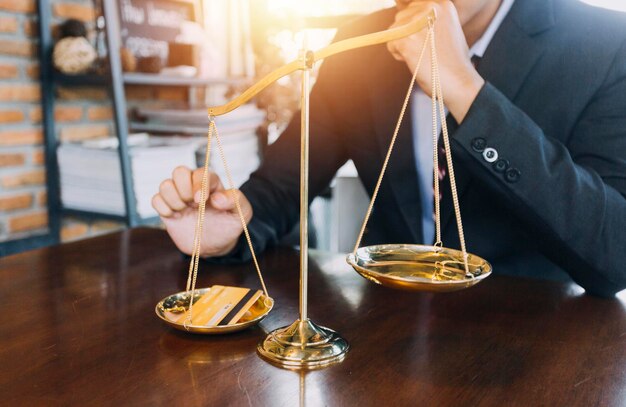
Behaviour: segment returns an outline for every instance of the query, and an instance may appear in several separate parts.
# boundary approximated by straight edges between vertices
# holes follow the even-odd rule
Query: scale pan
[[[477,256],[468,253],[468,260],[469,270],[472,275],[466,277],[462,251],[434,246],[402,244],[387,244],[359,248],[355,254],[347,255],[347,262],[361,275],[367,279],[381,285],[392,288],[413,291],[446,292],[456,291],[470,287],[478,283],[491,274],[492,268],[488,262]]]
[[[201,334],[222,334],[240,331],[257,324],[272,310],[274,303],[273,299],[262,294],[249,309],[236,323],[225,325],[203,326],[190,324],[185,327],[183,321],[179,322],[177,321],[188,309],[191,295],[189,291],[184,291],[169,296],[160,301],[155,308],[156,315],[169,325],[179,330],[184,331]],[[198,300],[205,294],[210,291],[212,287],[206,287],[208,288],[196,289],[194,295],[194,303]]]

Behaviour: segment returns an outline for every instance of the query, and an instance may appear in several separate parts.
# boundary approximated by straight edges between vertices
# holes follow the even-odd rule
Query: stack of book
[[[240,107],[227,114],[215,118],[216,125],[228,164],[236,187],[240,186],[260,164],[260,151],[257,130],[264,122],[266,113],[251,103]],[[175,131],[194,135],[199,145],[197,159],[197,167],[203,166],[207,130],[209,126],[209,120],[206,108],[198,109],[159,109],[141,108],[137,110],[137,115],[145,121],[141,124],[135,123],[134,128],[146,131],[161,132]],[[218,151],[217,145],[214,138],[212,147],[211,162],[211,167],[220,177],[224,185],[228,186],[226,176]]]
[[[251,173],[257,169],[260,164],[259,141],[254,131],[242,132],[230,134],[223,134],[220,130],[220,139],[224,153],[225,158],[233,180],[234,186],[238,188],[248,179]],[[220,155],[215,137],[212,142],[210,164],[211,168],[220,178],[225,188],[229,187],[225,169]],[[197,151],[197,165],[200,167],[204,165],[204,161],[206,145],[206,139],[203,144]]]
[[[133,122],[133,127],[142,131],[159,132],[172,132],[199,135],[203,135],[207,132],[209,120],[206,108],[194,109],[173,109],[151,108],[138,108],[135,113],[144,122]],[[265,118],[265,112],[252,104],[246,104],[222,116],[216,117],[216,123],[221,135],[237,133],[248,132],[255,129],[262,124]]]
[[[58,150],[58,157],[62,203],[64,208],[114,215],[125,215],[124,195],[119,157],[117,149],[118,143],[116,137],[85,142],[62,144]],[[158,192],[160,182],[171,176],[172,170],[179,165],[185,165],[193,169],[195,162],[194,153],[198,145],[189,138],[173,137],[152,137],[145,133],[128,136],[133,188],[137,204],[137,211],[140,217],[146,218],[158,215],[151,205],[151,197]]]

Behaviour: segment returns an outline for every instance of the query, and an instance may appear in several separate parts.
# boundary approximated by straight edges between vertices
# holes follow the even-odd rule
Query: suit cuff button
[[[485,161],[491,163],[495,162],[498,158],[498,151],[493,148],[486,148],[483,152],[482,154]]]
[[[500,158],[493,165],[494,172],[495,171],[499,173],[503,173],[508,169],[510,164],[508,160]]]
[[[471,147],[475,152],[482,153],[485,149],[487,144],[485,139],[480,137],[478,138],[474,138],[471,143]]]
[[[521,174],[520,170],[519,170],[515,168],[509,168],[505,173],[505,178],[507,182],[512,183],[519,181]]]

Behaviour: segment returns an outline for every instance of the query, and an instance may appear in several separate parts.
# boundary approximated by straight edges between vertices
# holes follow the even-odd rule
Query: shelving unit
[[[41,37],[39,47],[41,78],[43,125],[46,163],[49,224],[49,233],[43,236],[37,236],[20,242],[6,251],[14,252],[59,242],[62,215],[70,215],[90,220],[97,219],[106,219],[120,221],[130,227],[158,222],[158,217],[141,219],[138,215],[132,181],[132,171],[127,139],[129,131],[139,130],[129,124],[124,85],[133,85],[207,87],[217,85],[233,85],[242,83],[244,79],[213,79],[170,77],[156,74],[130,73],[123,73],[119,51],[121,46],[118,0],[102,0],[102,13],[106,21],[105,30],[106,45],[108,52],[108,68],[104,74],[65,75],[55,70],[52,65],[52,51],[54,45],[50,30],[52,20],[50,3],[46,0],[37,0],[39,11],[39,30]],[[105,86],[109,91],[111,97],[116,136],[119,142],[118,151],[123,184],[125,215],[121,216],[63,208],[61,201],[59,173],[57,155],[58,141],[55,133],[54,112],[56,86],[72,87],[91,86]],[[161,132],[174,132],[185,133],[187,129],[174,126],[168,127]]]
[[[245,79],[234,78],[222,79],[208,79],[193,77],[188,78],[171,76],[171,77],[158,74],[136,73],[121,73],[122,82],[126,85],[143,85],[166,86],[179,86],[202,87],[217,85],[240,85],[245,83]],[[52,70],[52,80],[56,85],[67,86],[100,86],[107,85],[111,83],[107,75],[90,74],[68,75]]]
[[[128,125],[132,131],[143,132],[166,133],[170,133],[177,132],[185,134],[198,134],[206,132],[206,127],[194,126],[184,126],[176,125],[158,124],[138,122],[132,122]]]
[[[203,87],[215,85],[239,85],[245,82],[245,80],[237,78],[213,79],[193,78],[171,77],[155,74],[129,73],[124,73],[121,78],[125,84],[136,85],[178,86],[194,86]]]

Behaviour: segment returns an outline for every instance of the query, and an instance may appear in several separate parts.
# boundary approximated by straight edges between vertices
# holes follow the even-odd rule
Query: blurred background
[[[318,49],[330,43],[338,26],[358,16],[395,5],[391,0],[0,0],[0,256],[61,241],[66,242],[137,225],[160,225],[149,201],[161,182],[177,164],[194,166],[202,160],[207,127],[206,106],[222,104],[270,71],[296,58],[305,36],[309,49]],[[268,88],[251,103],[226,116],[219,118],[217,122],[236,184],[242,184],[262,160],[265,147],[274,141],[299,106],[298,75],[284,78]],[[367,200],[353,168],[349,164],[340,171],[330,189],[311,206],[317,248],[342,252],[350,249]],[[585,0],[592,5],[626,11],[626,0]],[[224,173],[218,160],[213,160],[215,172]]]

